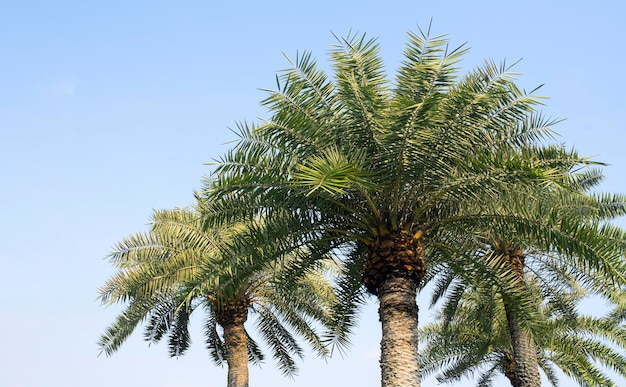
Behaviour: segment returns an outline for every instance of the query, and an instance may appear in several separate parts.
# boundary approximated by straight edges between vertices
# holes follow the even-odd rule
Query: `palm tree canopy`
[[[333,239],[351,243],[370,243],[385,234],[396,232],[418,237],[435,249],[444,249],[442,233],[449,223],[464,221],[464,227],[479,216],[487,214],[489,200],[512,186],[545,184],[564,185],[562,171],[589,164],[588,160],[557,146],[533,146],[536,141],[550,138],[554,121],[543,117],[534,110],[541,98],[517,89],[508,66],[489,62],[461,77],[456,66],[467,50],[461,48],[450,50],[445,38],[410,33],[405,56],[394,84],[385,78],[376,40],[360,36],[350,36],[340,41],[330,54],[334,72],[333,80],[322,72],[308,53],[297,56],[291,68],[277,77],[277,89],[270,91],[264,104],[273,114],[270,120],[260,125],[239,124],[240,142],[218,162],[215,184],[206,188],[209,198],[229,197],[227,204],[215,209],[205,218],[209,224],[239,216],[254,217],[260,214],[300,217],[300,240]]]
[[[624,215],[626,201],[623,195],[588,194],[587,190],[592,188],[602,179],[600,171],[586,171],[581,175],[569,170],[567,176],[578,189],[556,191],[550,188],[528,195],[524,189],[513,190],[492,203],[502,215],[500,221],[488,223],[487,227],[475,229],[474,238],[481,247],[477,251],[489,269],[511,272],[519,286],[515,289],[516,297],[512,297],[510,284],[498,284],[473,272],[468,275],[445,263],[426,279],[433,280],[433,305],[446,296],[441,312],[442,323],[435,326],[434,330],[442,330],[440,339],[432,339],[433,330],[426,334],[434,341],[427,346],[428,355],[423,358],[430,368],[424,372],[432,372],[435,366],[445,368],[440,377],[452,381],[479,368],[486,372],[478,379],[481,385],[490,383],[494,372],[499,371],[509,377],[513,385],[520,385],[521,361],[539,378],[537,367],[541,366],[552,381],[556,382],[543,354],[537,357],[524,355],[526,345],[519,335],[513,341],[514,330],[519,325],[526,333],[520,333],[531,340],[526,352],[542,352],[542,347],[535,349],[535,345],[548,346],[544,338],[558,335],[554,332],[546,332],[544,327],[553,325],[553,321],[546,323],[544,302],[557,305],[571,317],[576,318],[572,301],[562,302],[564,289],[582,286],[618,304],[624,272],[624,231],[610,224],[611,219]],[[453,321],[456,325],[455,332],[465,324],[470,328],[463,333],[465,340],[473,333],[483,338],[465,343],[465,354],[461,354],[461,343],[453,344],[447,349],[436,348],[453,331],[445,331]],[[578,372],[573,360],[566,372],[579,380],[587,373],[586,379],[606,380],[606,376],[594,368],[587,358],[579,357],[580,365]],[[614,361],[616,352],[592,355],[598,360]],[[518,219],[517,213],[530,214],[524,219]],[[572,356],[561,354],[559,358],[572,360]],[[506,221],[506,213],[513,217],[515,221]],[[484,331],[484,338],[478,331]]]
[[[528,274],[537,280],[546,296],[559,284],[566,286],[573,278],[586,289],[618,303],[616,289],[624,288],[626,271],[624,256],[626,252],[626,233],[610,221],[626,214],[626,196],[619,194],[602,194],[585,192],[598,183],[599,171],[595,171],[591,176],[586,176],[587,182],[577,190],[558,191],[548,190],[530,193],[522,189],[513,190],[500,196],[492,202],[493,213],[500,216],[491,218],[484,225],[475,222],[470,242],[476,244],[474,266],[480,272],[497,271],[506,272],[512,270],[507,260],[510,255],[521,254],[523,277]],[[434,282],[432,304],[437,303],[449,289],[454,280],[469,274],[449,292],[448,309],[452,314],[462,294],[462,288],[468,284],[484,283],[488,286],[498,284],[505,298],[521,294],[511,284],[504,282],[496,283],[487,277],[476,277],[476,271],[463,270],[465,262],[455,265],[454,261],[432,261],[433,270],[426,278],[423,285]],[[517,298],[513,304],[523,316],[529,316],[536,307],[533,298],[529,297],[525,305],[522,298]],[[570,179],[582,182],[581,177],[570,173]]]
[[[146,320],[144,338],[149,342],[159,342],[164,335],[169,335],[169,352],[171,356],[181,356],[191,343],[188,328],[190,315],[198,308],[206,310],[205,331],[206,344],[214,361],[219,365],[225,361],[225,348],[218,327],[224,323],[223,319],[240,310],[240,318],[247,319],[248,311],[252,312],[258,331],[285,374],[293,375],[297,368],[292,356],[302,357],[303,351],[294,333],[308,341],[319,355],[324,356],[328,354],[316,331],[316,325],[325,322],[334,296],[325,272],[310,270],[291,287],[279,280],[285,264],[275,261],[267,265],[260,264],[258,259],[252,265],[250,255],[255,252],[236,250],[245,243],[234,243],[245,237],[248,228],[238,223],[229,228],[203,230],[198,212],[189,208],[154,212],[150,232],[134,234],[118,244],[110,256],[111,261],[119,270],[100,290],[101,299],[104,304],[121,303],[127,305],[115,322],[108,328],[99,341],[102,351],[108,355],[116,351],[137,326]],[[248,338],[248,353],[250,362],[257,363],[265,359],[260,346],[246,331]]]
[[[352,35],[339,40],[330,53],[333,75],[329,76],[319,69],[309,52],[297,56],[291,63],[293,67],[277,76],[277,85],[263,102],[273,116],[259,125],[238,124],[239,143],[218,161],[214,180],[204,193],[218,204],[203,216],[209,226],[235,218],[254,218],[261,215],[292,244],[309,245],[310,256],[301,258],[303,268],[334,248],[342,248],[346,275],[353,281],[345,280],[339,296],[346,300],[356,297],[363,272],[372,268],[365,264],[368,249],[384,245],[391,235],[417,250],[416,240],[423,247],[428,261],[455,261],[472,249],[467,238],[458,236],[478,225],[501,218],[527,220],[519,205],[513,208],[518,212],[503,214],[490,204],[512,186],[532,192],[538,185],[551,186],[553,190],[573,189],[565,171],[589,166],[592,162],[560,146],[536,144],[552,139],[554,120],[543,117],[536,109],[542,98],[518,89],[510,66],[489,62],[461,76],[457,67],[467,48],[450,49],[445,36],[432,37],[422,31],[409,34],[404,59],[393,82],[386,78],[377,42],[362,35]],[[389,269],[393,275],[408,276],[419,282],[426,269],[422,262],[401,261]],[[376,278],[367,284],[369,292],[377,294]],[[532,225],[532,220],[517,223],[524,226]]]

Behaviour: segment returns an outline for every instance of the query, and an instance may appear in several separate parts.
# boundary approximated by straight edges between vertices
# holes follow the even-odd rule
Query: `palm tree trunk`
[[[515,382],[511,384],[515,387],[537,387],[541,386],[541,379],[539,374],[536,350],[533,338],[522,328],[512,310],[511,306],[506,303],[504,306],[513,350],[515,369]],[[524,281],[524,263],[525,257],[522,250],[518,248],[506,251],[505,255],[512,269],[517,275],[520,283]]]
[[[418,309],[416,301],[416,282],[411,278],[389,277],[380,285],[378,294],[379,306],[379,316],[382,326],[381,355],[380,361],[381,369],[382,387],[419,387],[418,342]]]
[[[228,366],[228,376],[227,387],[249,387],[248,360],[248,347],[247,338],[243,323],[240,324],[230,324],[223,326],[224,332],[224,342],[226,350],[226,358]]]
[[[515,372],[516,368],[514,359],[512,358],[508,355],[506,355],[506,359],[504,361],[504,374],[507,378],[511,384],[512,387],[520,387],[518,378],[516,377]]]
[[[538,363],[534,341],[519,325],[517,320],[505,304],[506,315],[514,354],[515,370],[515,383],[511,383],[515,387],[536,387],[541,386],[541,380],[538,369]]]
[[[226,360],[228,367],[228,376],[227,387],[249,387],[248,358],[248,346],[247,335],[244,327],[248,314],[249,299],[244,293],[230,301],[215,305],[217,322],[224,330],[223,334]]]

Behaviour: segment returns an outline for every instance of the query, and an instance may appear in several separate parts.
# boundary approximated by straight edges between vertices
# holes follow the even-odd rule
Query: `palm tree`
[[[149,342],[159,342],[164,335],[169,335],[169,352],[171,356],[182,356],[190,343],[188,326],[191,313],[198,309],[206,309],[205,329],[206,343],[215,364],[228,364],[228,387],[248,386],[248,360],[258,364],[264,357],[259,346],[250,336],[244,324],[252,312],[258,330],[285,375],[293,376],[297,369],[292,356],[302,357],[303,352],[292,331],[308,341],[319,355],[326,356],[327,350],[317,335],[314,322],[324,322],[335,297],[323,271],[309,271],[290,287],[278,280],[285,266],[277,261],[270,265],[249,264],[252,252],[239,249],[232,242],[233,238],[245,239],[246,227],[235,225],[227,229],[202,230],[197,211],[190,210],[155,211],[150,232],[136,234],[119,243],[111,254],[112,263],[120,270],[99,291],[104,304],[120,302],[126,304],[125,309],[100,338],[99,345],[107,355],[112,354],[143,320],[147,320],[144,337]],[[222,329],[221,337],[217,327]]]
[[[251,219],[262,215],[272,229],[283,231],[272,243],[308,247],[293,268],[305,269],[332,250],[340,250],[344,276],[338,280],[338,306],[335,319],[335,334],[350,330],[358,303],[363,300],[362,285],[378,299],[382,330],[381,355],[382,386],[419,386],[419,370],[417,354],[418,328],[416,290],[425,274],[428,260],[450,261],[468,271],[473,265],[470,253],[475,247],[464,234],[471,234],[473,224],[500,217],[491,208],[492,200],[510,187],[532,187],[540,183],[558,190],[565,186],[560,169],[551,168],[555,158],[570,168],[586,163],[574,153],[567,154],[559,147],[545,146],[524,154],[520,149],[549,136],[552,122],[534,111],[539,99],[517,88],[508,67],[489,62],[459,78],[457,66],[466,50],[461,47],[450,51],[445,37],[430,38],[428,33],[410,34],[404,58],[393,85],[386,79],[376,40],[360,36],[347,36],[330,53],[335,79],[330,79],[307,53],[297,56],[291,68],[277,77],[277,85],[264,102],[273,117],[260,125],[239,124],[239,144],[218,161],[214,184],[205,190],[211,202],[229,198],[203,216],[209,227],[241,217]],[[510,274],[502,271],[500,280],[506,282]]]
[[[485,285],[486,292],[490,294],[497,289],[497,297],[502,304],[511,348],[510,375],[514,386],[533,386],[540,385],[537,354],[535,343],[539,336],[542,315],[537,311],[546,298],[559,298],[558,289],[571,287],[574,278],[589,289],[617,302],[616,280],[623,285],[625,244],[626,238],[623,231],[607,222],[611,219],[625,214],[626,198],[622,195],[590,195],[585,192],[602,180],[600,171],[580,174],[564,171],[576,190],[556,193],[551,190],[544,190],[536,195],[530,195],[522,191],[514,191],[504,196],[492,206],[500,205],[502,215],[513,207],[520,206],[512,215],[521,210],[529,214],[534,223],[519,227],[525,221],[490,223],[483,236],[477,237],[484,246],[480,249],[486,260],[512,273],[515,280],[528,291],[527,304],[521,303],[507,295],[505,289],[489,283]],[[454,269],[444,267],[436,272],[439,277],[435,283],[435,290],[432,302],[436,303],[447,290],[450,296],[444,307],[444,326],[454,319],[464,295],[464,288],[483,294],[477,288],[482,281],[476,278],[459,281]],[[536,283],[542,291],[530,292],[529,285]],[[593,254],[604,254],[605,260],[589,259]],[[492,325],[489,320],[480,319],[481,324]]]
[[[497,374],[505,375],[514,387],[520,386],[520,381],[516,374],[516,362],[504,300],[496,287],[474,287],[465,291],[452,319],[440,311],[439,320],[422,328],[422,338],[426,344],[421,353],[424,374],[429,375],[438,372],[437,380],[450,383],[478,374],[477,385],[487,387],[492,385]],[[626,331],[621,323],[610,316],[598,317],[579,315],[576,307],[586,293],[578,287],[572,277],[571,287],[554,289],[548,293],[543,292],[537,281],[530,281],[539,298],[548,300],[540,305],[537,313],[540,317],[531,326],[533,341],[539,365],[553,386],[558,386],[555,366],[582,386],[616,386],[609,376],[602,372],[598,363],[626,378]]]

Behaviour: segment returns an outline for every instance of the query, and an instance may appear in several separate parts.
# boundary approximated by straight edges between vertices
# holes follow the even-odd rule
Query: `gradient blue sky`
[[[452,46],[467,42],[472,49],[462,65],[467,69],[487,59],[514,61],[524,58],[516,69],[522,73],[519,84],[528,89],[545,83],[541,93],[549,97],[545,114],[568,119],[556,127],[563,142],[608,163],[603,191],[625,192],[626,160],[623,118],[626,114],[624,65],[625,9],[621,1],[477,1],[321,1],[313,2],[279,1],[221,3],[204,1],[1,1],[0,5],[0,227],[2,278],[0,285],[0,387],[82,387],[117,386],[188,387],[225,385],[225,371],[210,364],[198,324],[192,333],[194,344],[188,355],[178,359],[168,359],[165,344],[149,348],[138,331],[112,358],[98,357],[97,338],[119,309],[101,307],[96,300],[97,290],[113,272],[105,258],[114,244],[129,234],[144,230],[153,209],[190,205],[193,191],[212,168],[202,164],[216,158],[227,148],[222,144],[234,137],[227,128],[240,120],[252,120],[265,114],[258,103],[265,95],[257,89],[274,86],[274,73],[288,65],[281,52],[294,57],[297,50],[310,50],[325,66],[327,49],[335,41],[330,31],[344,36],[350,29],[379,37],[390,73],[398,66],[407,31],[427,26],[432,17],[434,34],[449,34]],[[251,371],[252,386],[379,386],[378,353],[379,329],[374,302],[363,311],[361,324],[355,334],[353,350],[343,359],[337,355],[326,363],[310,355],[301,366],[300,376],[294,381],[282,378],[270,362]],[[428,320],[429,310],[421,308],[421,322]],[[602,313],[602,305],[593,305],[588,312]],[[436,386],[433,380],[425,380],[422,386]],[[562,386],[574,386],[574,382],[564,380]]]

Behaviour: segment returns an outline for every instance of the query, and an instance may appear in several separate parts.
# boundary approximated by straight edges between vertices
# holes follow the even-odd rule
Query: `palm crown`
[[[555,192],[571,186],[564,172],[586,164],[586,160],[557,146],[537,145],[537,141],[550,138],[552,121],[535,112],[540,99],[517,88],[508,67],[490,62],[460,77],[456,66],[466,49],[449,50],[446,38],[410,33],[404,60],[393,85],[385,76],[376,41],[359,35],[342,39],[330,54],[334,72],[333,80],[319,70],[309,54],[298,56],[290,69],[277,78],[277,89],[270,92],[264,104],[272,113],[271,119],[259,125],[239,125],[240,142],[218,162],[215,185],[207,188],[207,196],[218,204],[204,216],[208,226],[239,217],[252,218],[262,215],[271,226],[285,235],[272,242],[308,246],[292,267],[304,268],[322,258],[329,250],[340,249],[345,273],[340,281],[336,330],[347,331],[361,295],[361,283],[379,299],[383,336],[381,365],[384,385],[418,385],[417,361],[386,367],[397,357],[413,358],[414,348],[403,348],[404,354],[390,354],[402,345],[385,330],[395,321],[403,321],[402,331],[412,331],[409,342],[416,342],[416,332],[407,327],[418,326],[414,292],[425,274],[427,259],[470,268],[475,247],[471,228],[495,220],[529,220],[523,212],[502,214],[492,208],[493,201],[514,186],[532,193],[539,186],[550,186]],[[392,309],[406,314],[393,317]]]
[[[550,135],[551,122],[532,112],[539,99],[517,89],[505,67],[488,63],[459,80],[455,65],[465,51],[460,49],[448,51],[445,39],[409,34],[410,39],[395,87],[391,87],[384,76],[375,41],[359,37],[347,38],[331,52],[335,73],[334,83],[318,69],[308,53],[296,58],[293,69],[278,77],[278,88],[263,102],[274,114],[271,120],[259,126],[240,125],[239,145],[218,162],[216,185],[209,187],[209,197],[228,198],[227,204],[208,215],[209,223],[235,216],[294,215],[307,221],[298,223],[300,237],[307,240],[337,240],[333,247],[345,242],[357,251],[360,243],[369,246],[370,254],[400,240],[414,253],[423,242],[436,251],[453,248],[440,242],[449,222],[468,222],[485,212],[485,204],[509,185],[556,181],[564,163],[570,167],[587,162],[575,154],[554,147],[536,148],[531,152],[520,152],[520,146]],[[365,282],[371,293],[377,294],[378,281],[387,274],[376,272],[388,270],[421,278],[425,266],[418,260],[404,257],[381,266],[369,260]]]
[[[623,195],[591,194],[586,193],[601,180],[601,173],[597,170],[580,175],[571,170],[567,176],[572,182],[572,190],[558,191],[542,189],[529,196],[525,190],[513,190],[492,204],[503,215],[502,221],[489,223],[488,227],[475,229],[474,238],[483,246],[476,251],[482,261],[490,262],[490,267],[511,273],[511,281],[518,284],[515,297],[503,286],[470,273],[464,279],[459,270],[445,264],[430,277],[435,276],[432,304],[436,303],[443,295],[447,296],[441,312],[442,323],[435,326],[441,336],[428,345],[427,352],[439,357],[448,350],[437,347],[446,337],[454,337],[448,328],[453,320],[457,331],[465,323],[469,327],[458,340],[465,340],[473,329],[482,326],[482,333],[476,332],[478,338],[465,346],[460,343],[451,343],[448,359],[440,358],[436,361],[441,365],[456,357],[456,361],[443,373],[450,377],[493,362],[490,371],[498,370],[507,375],[514,386],[536,385],[540,383],[539,364],[547,371],[546,357],[541,348],[534,345],[547,346],[545,336],[561,335],[561,332],[547,332],[542,329],[547,325],[557,330],[564,318],[546,320],[544,302],[566,308],[570,319],[577,319],[571,305],[573,301],[563,302],[563,291],[581,285],[615,303],[620,304],[619,288],[624,286],[624,232],[608,222],[613,218],[624,214],[626,200]],[[516,217],[521,210],[528,220],[506,221],[506,212]],[[581,358],[580,374],[573,370],[565,370],[571,375],[583,375],[588,362]],[[600,361],[613,361],[616,353],[610,353],[605,360],[598,354],[589,355]],[[430,368],[433,364],[432,357],[425,356]],[[567,296],[578,296],[577,292],[568,291]],[[573,325],[565,327],[577,335]],[[595,375],[601,374],[594,369],[588,379]],[[593,328],[580,326],[585,333]],[[572,354],[562,354],[561,358],[565,359]],[[433,327],[427,332],[433,338]],[[461,347],[468,349],[464,356]],[[487,372],[483,381],[489,380]]]
[[[207,347],[213,360],[219,365],[226,361],[229,366],[229,386],[247,386],[247,367],[244,376],[231,376],[237,366],[243,367],[248,360],[257,363],[265,359],[260,346],[243,327],[249,312],[254,316],[257,329],[284,373],[291,376],[298,370],[292,356],[302,357],[303,351],[292,331],[307,340],[319,355],[324,356],[328,354],[316,331],[316,323],[325,322],[334,295],[323,271],[309,271],[291,287],[277,281],[284,268],[278,261],[267,265],[250,265],[250,252],[238,251],[233,239],[245,239],[246,228],[240,224],[226,229],[202,230],[198,212],[191,210],[155,211],[151,231],[131,236],[118,244],[110,259],[120,269],[100,291],[104,303],[124,302],[126,307],[116,320],[101,337],[99,344],[106,354],[112,354],[143,320],[147,319],[144,336],[147,341],[158,342],[165,335],[169,335],[169,351],[171,356],[181,356],[190,344],[188,325],[191,314],[197,309],[206,309],[205,334]],[[243,357],[235,365],[233,343],[242,342]],[[246,337],[234,337],[232,331],[237,330]],[[223,334],[219,333],[218,327],[223,328]]]

